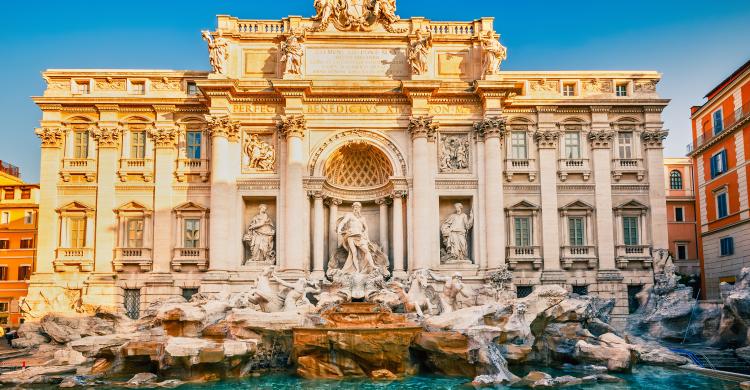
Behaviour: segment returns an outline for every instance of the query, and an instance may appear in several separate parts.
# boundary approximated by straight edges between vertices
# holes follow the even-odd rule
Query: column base
[[[567,276],[565,272],[561,270],[546,270],[542,272],[540,280],[543,285],[552,285],[556,284],[559,285],[563,285],[567,284]]]

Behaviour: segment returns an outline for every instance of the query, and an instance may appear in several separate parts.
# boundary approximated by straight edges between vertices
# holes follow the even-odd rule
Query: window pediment
[[[636,200],[632,200],[618,206],[614,208],[616,210],[623,211],[634,210],[643,211],[648,210],[649,207],[641,203]]]
[[[81,202],[75,201],[65,205],[55,210],[59,213],[69,213],[76,212],[87,213],[94,212],[93,208]]]
[[[512,206],[507,208],[507,210],[514,211],[537,211],[539,210],[539,206],[524,200],[524,201],[519,202]]]
[[[208,209],[201,206],[193,202],[186,202],[181,205],[174,208],[173,211],[177,213],[195,212],[200,213],[207,213]]]
[[[132,213],[151,214],[151,210],[147,207],[137,202],[133,201],[125,204],[114,210],[116,214],[127,213]]]
[[[588,211],[593,211],[593,206],[589,205],[589,204],[579,200],[572,202],[560,208],[560,210],[567,211],[583,210]]]

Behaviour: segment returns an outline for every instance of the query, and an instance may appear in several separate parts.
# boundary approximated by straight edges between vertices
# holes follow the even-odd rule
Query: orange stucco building
[[[19,177],[18,168],[6,163],[0,162],[0,312],[0,326],[14,328],[18,326],[21,318],[20,309],[20,300],[25,297],[28,289],[28,280],[34,268],[36,255],[37,221],[39,185],[35,184],[26,184]]]
[[[665,175],[669,246],[678,272],[683,275],[700,275],[700,263],[698,255],[697,222],[697,216],[695,202],[695,185],[692,161],[687,158],[665,158],[664,163]]]
[[[697,181],[696,202],[699,219],[699,256],[702,260],[702,281],[706,299],[720,298],[720,283],[725,282],[732,283],[741,269],[750,265],[750,206],[748,202],[748,166],[747,158],[750,154],[750,60],[706,94],[707,103],[692,108],[691,112],[693,139],[689,154],[692,159]]]

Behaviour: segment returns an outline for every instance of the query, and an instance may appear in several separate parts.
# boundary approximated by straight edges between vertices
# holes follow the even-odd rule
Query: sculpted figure
[[[346,213],[339,223],[337,229],[339,235],[343,242],[342,246],[347,250],[348,256],[344,265],[341,270],[345,273],[371,273],[376,267],[369,246],[369,242],[367,222],[361,214],[361,203],[355,202],[352,206],[352,212]]]
[[[507,60],[507,50],[499,41],[495,39],[492,32],[488,32],[485,36],[480,37],[481,42],[484,50],[483,67],[485,75],[493,75],[499,72],[502,61]]]
[[[443,254],[442,259],[445,263],[453,261],[462,262],[470,261],[468,254],[468,248],[467,237],[468,231],[473,227],[474,219],[472,210],[467,216],[463,211],[463,204],[455,203],[455,213],[451,214],[441,225],[441,231],[443,246]]]
[[[313,306],[307,297],[307,293],[320,294],[321,290],[319,286],[310,286],[311,283],[305,278],[300,278],[294,283],[290,283],[286,282],[280,278],[274,273],[273,276],[274,280],[281,285],[289,289],[284,299],[283,312],[294,312],[306,308],[311,309]]]
[[[416,30],[416,39],[411,42],[410,45],[408,57],[411,65],[412,74],[419,75],[426,73],[428,69],[428,55],[432,45],[432,35],[428,30],[426,35],[422,30]]]
[[[334,14],[335,7],[338,0],[315,0],[314,5],[317,13],[314,17],[310,18],[315,21],[320,21],[321,25],[326,27],[330,21],[330,19]]]
[[[429,270],[429,274],[432,279],[445,283],[442,293],[440,294],[440,298],[442,309],[442,313],[449,313],[461,309],[459,299],[459,295],[469,299],[471,295],[467,291],[469,288],[463,284],[462,279],[463,278],[461,273],[457,272],[450,278],[441,276]]]
[[[223,36],[222,32],[218,31],[218,37],[214,38],[210,31],[204,30],[202,33],[203,38],[208,44],[210,63],[214,72],[221,74],[225,74],[227,61],[229,57],[228,46],[228,42]]]
[[[281,43],[281,62],[285,64],[284,75],[301,75],[302,59],[304,54],[304,50],[301,42],[305,41],[304,35],[292,31],[289,37],[287,37],[285,41]]]
[[[441,144],[440,169],[444,172],[450,172],[467,169],[469,166],[469,150],[468,139],[463,139],[456,136],[443,136]]]
[[[666,267],[673,264],[672,258],[668,250],[664,249],[655,249],[653,252],[652,257],[654,272],[657,273],[663,272]]]
[[[423,269],[415,270],[409,277],[407,283],[409,287],[408,293],[404,291],[400,283],[391,283],[389,286],[395,293],[399,295],[404,306],[405,312],[416,312],[419,317],[424,317],[425,313],[430,314],[434,313],[435,306],[432,301],[435,297],[436,293],[433,287],[429,285],[429,271]]]
[[[378,19],[380,19],[383,24],[388,25],[392,24],[396,22],[401,19],[396,14],[396,0],[374,0],[374,8],[373,12]]]
[[[267,212],[267,206],[264,204],[260,204],[258,213],[251,221],[243,238],[245,245],[249,251],[250,255],[246,263],[258,263],[275,264],[274,240],[275,234],[275,228],[271,219]]]
[[[275,270],[273,266],[265,267],[259,276],[256,278],[255,287],[249,291],[248,301],[260,307],[261,311],[268,313],[282,311],[284,303],[276,289],[272,287],[270,280],[273,276]]]

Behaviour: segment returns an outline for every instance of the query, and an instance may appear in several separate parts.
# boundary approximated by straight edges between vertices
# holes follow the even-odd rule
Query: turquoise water
[[[316,390],[350,389],[367,390],[394,390],[398,389],[415,390],[445,390],[460,389],[464,390],[474,388],[467,383],[471,380],[463,378],[450,378],[426,376],[417,376],[400,381],[382,382],[376,382],[365,380],[330,381],[316,380],[305,380],[292,375],[276,374],[240,381],[236,381],[197,385],[185,385],[178,389],[205,390],[256,389],[265,390],[282,390],[293,389]],[[620,383],[565,387],[565,389],[625,389],[674,390],[690,389],[713,390],[734,390],[739,388],[737,383],[724,381],[686,371],[654,367],[642,367],[632,374],[616,375],[625,380]],[[555,370],[542,370],[556,376],[564,375],[565,371]],[[585,375],[571,372],[571,375],[580,377]]]

